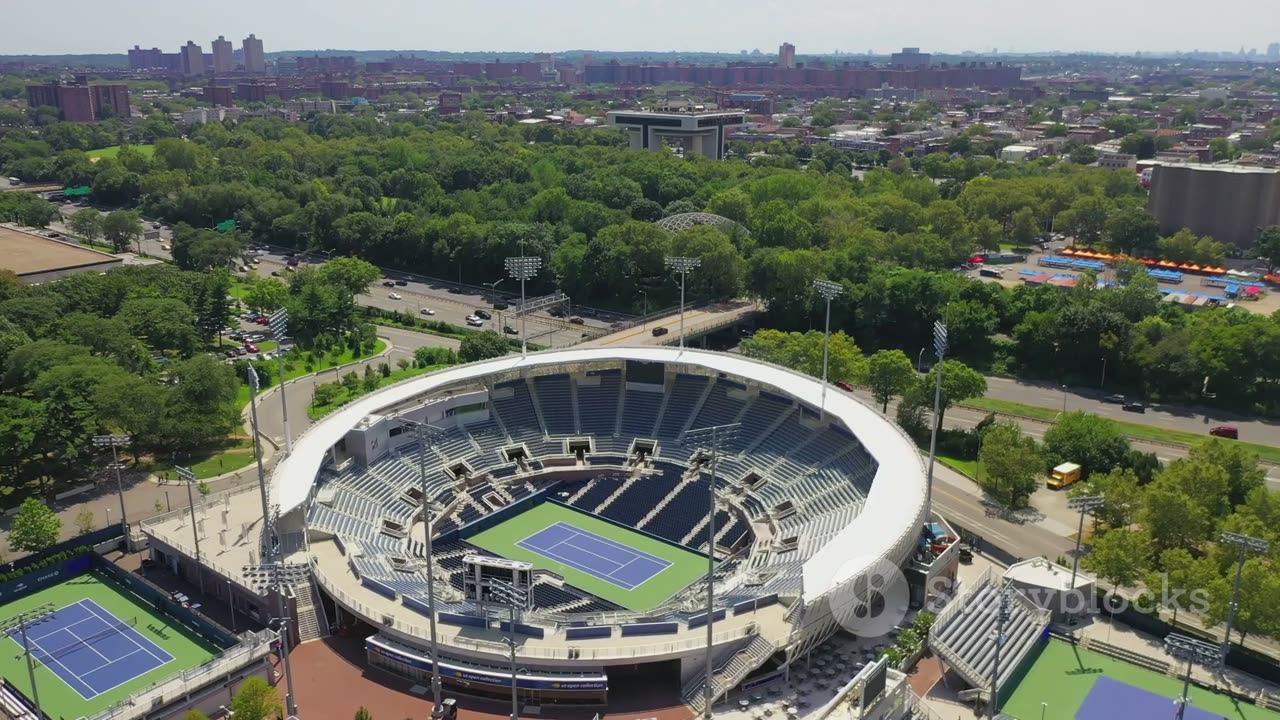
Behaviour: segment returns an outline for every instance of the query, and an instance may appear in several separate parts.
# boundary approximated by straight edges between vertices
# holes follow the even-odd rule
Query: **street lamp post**
[[[813,281],[813,287],[826,302],[824,334],[822,390],[820,404],[820,412],[825,417],[825,397],[827,392],[830,331],[830,313],[832,300],[843,293],[843,286],[838,283],[819,279]]]
[[[673,256],[665,258],[665,266],[680,275],[680,333],[679,346],[682,350],[685,345],[685,283],[687,274],[700,266],[702,261],[698,258],[679,256]]]
[[[178,477],[186,485],[189,499],[189,507],[195,547],[198,582],[202,596],[205,591],[203,580],[203,570],[200,547],[200,535],[195,511],[192,487],[197,483],[196,474],[189,467],[175,466],[175,472]]]
[[[525,282],[536,275],[541,266],[541,258],[534,256],[517,256],[505,258],[506,269],[512,278],[520,280],[521,286],[521,303],[520,307],[521,327],[521,354],[527,354],[527,345],[525,295]]]
[[[437,635],[434,582],[433,553],[433,517],[430,499],[427,493],[427,470],[426,455],[429,443],[437,442],[446,431],[428,423],[413,421],[400,417],[399,422],[413,426],[419,441],[419,474],[423,516],[427,579],[428,606],[430,611],[428,617],[432,659],[432,685],[433,701],[432,718],[438,719],[443,716]]]
[[[926,512],[931,518],[932,508],[931,503],[934,468],[936,457],[936,448],[940,411],[941,394],[944,366],[944,359],[948,348],[947,329],[945,321],[939,320],[934,323],[933,329],[935,353],[938,359],[935,387],[935,393],[927,477],[926,500]]]
[[[1104,388],[1105,386],[1107,359],[1104,355],[1101,359],[1101,368],[1100,388]]]
[[[1243,568],[1249,552],[1253,552],[1261,554],[1269,552],[1270,545],[1267,541],[1234,532],[1223,532],[1221,536],[1221,542],[1236,548],[1238,552],[1238,561],[1223,643],[1221,647],[1220,656],[1221,661],[1225,664],[1226,658],[1230,651],[1230,636],[1238,610],[1239,593],[1241,585]]]
[[[1181,696],[1175,701],[1178,707],[1176,716],[1177,720],[1184,720],[1186,705],[1190,703],[1189,688],[1192,666],[1196,661],[1211,667],[1216,667],[1224,658],[1219,648],[1213,645],[1181,634],[1171,633],[1164,638],[1165,648],[1168,653],[1176,658],[1186,660],[1186,668],[1183,678],[1183,688]]]
[[[721,443],[736,436],[741,427],[740,422],[701,428],[686,433],[686,442],[696,443],[709,439],[711,448],[708,508],[708,541],[706,585],[706,658],[703,717],[707,720],[711,719],[713,696],[713,647],[714,643],[713,628],[715,549],[716,478]]]
[[[126,467],[118,459],[118,448],[130,446],[132,440],[131,436],[107,434],[95,436],[93,442],[95,446],[110,446],[112,453],[112,462],[107,468],[114,471],[120,507],[121,527],[123,532],[127,533],[127,519],[123,494],[121,471]],[[127,538],[125,547],[128,547]]]
[[[1074,552],[1073,553],[1071,582],[1068,588],[1069,593],[1074,593],[1079,561],[1083,530],[1083,524],[1085,515],[1105,505],[1105,499],[1102,495],[1071,498],[1068,501],[1068,508],[1079,511],[1079,523]]]
[[[268,325],[277,343],[277,354],[279,362],[280,391],[286,455],[291,453],[292,445],[290,426],[287,409],[286,390],[286,374],[283,348],[288,329],[288,313],[286,309],[280,308],[268,318]]]
[[[643,295],[644,301],[643,311],[642,318],[642,329],[647,328],[647,291],[641,290],[640,289],[639,293]]]
[[[922,361],[923,355],[926,351],[928,347],[922,347],[918,355],[917,364],[917,372],[922,374]]]
[[[262,539],[260,549],[260,555],[265,559],[272,546],[268,524],[270,520],[270,512],[265,472],[258,424],[256,396],[260,389],[260,382],[255,368],[250,364],[248,368],[248,378],[251,391],[251,430],[253,435],[257,473],[263,514]]]

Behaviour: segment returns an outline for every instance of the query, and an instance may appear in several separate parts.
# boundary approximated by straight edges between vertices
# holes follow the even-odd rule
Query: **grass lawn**
[[[1211,436],[1204,434],[1168,429],[1128,421],[1112,420],[1123,434],[1136,438],[1192,446],[1200,444]],[[999,413],[1027,416],[1051,422],[1055,422],[1060,414],[1060,410],[989,398],[976,398],[966,400],[959,404]],[[1250,443],[1240,443],[1263,459],[1280,462],[1280,447]]]
[[[203,664],[218,654],[217,648],[166,617],[155,613],[138,597],[97,574],[87,574],[7,603],[0,611],[4,618],[14,618],[18,612],[28,612],[45,605],[55,610],[90,599],[115,618],[105,618],[109,623],[130,622],[138,634],[172,656],[172,660],[89,699],[43,664],[36,664],[35,673],[43,711],[53,718],[75,718],[93,715],[123,700],[136,691],[174,674]],[[31,697],[32,691],[20,640],[7,635],[0,640],[0,675]],[[117,643],[133,642],[116,635],[100,642],[104,653]],[[29,632],[38,634],[49,631],[36,624],[29,626]],[[128,669],[112,670],[122,677],[129,675]],[[55,667],[59,653],[54,652]],[[127,655],[118,659],[128,662]]]
[[[308,409],[308,415],[313,420],[317,420],[324,416],[362,396],[369,394],[360,384],[353,390],[343,389],[341,394],[332,402],[324,404],[311,404]],[[379,387],[383,387],[409,378],[428,373],[451,366],[446,364],[439,364],[420,368],[412,366],[404,369],[394,368],[390,375],[384,378],[379,375]]]
[[[552,503],[544,503],[468,539],[470,543],[505,558],[530,562],[536,567],[561,574],[569,584],[634,611],[644,611],[654,608],[701,577],[706,571],[706,559],[688,550],[618,526],[582,512]],[[668,566],[634,589],[629,590],[589,573],[566,565],[515,544],[557,523],[562,523],[669,562]]]
[[[254,462],[253,442],[251,438],[241,434],[226,439],[216,448],[184,458],[171,458],[159,459],[145,466],[152,474],[169,473],[172,477],[174,465],[183,465],[191,468],[198,479],[205,479],[241,469]],[[247,404],[247,387],[245,396]]]
[[[86,154],[89,158],[113,158],[117,157],[122,146],[111,146],[109,147],[87,151]],[[146,157],[151,158],[154,153],[154,145],[147,144],[130,146]]]
[[[1166,717],[1174,717],[1173,699],[1181,695],[1182,683],[1180,679],[1162,675],[1056,640],[1051,640],[1023,677],[1014,686],[1001,689],[1005,698],[1000,709],[1020,720],[1076,720],[1078,711],[1100,677],[1104,676],[1170,699]],[[1220,695],[1193,686],[1190,692],[1193,708],[1230,720],[1280,720],[1280,716],[1250,703],[1239,703],[1225,695]]]
[[[937,460],[943,464],[963,474],[972,479],[977,479],[977,466],[978,464],[976,460],[965,460],[941,455],[937,455]]]

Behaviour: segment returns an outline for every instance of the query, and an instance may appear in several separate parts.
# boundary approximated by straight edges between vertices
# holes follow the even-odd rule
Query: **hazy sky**
[[[1082,50],[1117,51],[1265,48],[1268,42],[1280,41],[1280,0],[1229,0],[1208,5],[1198,0],[1076,0],[1060,3],[1013,0],[809,0],[374,0],[211,0],[203,3],[166,0],[0,0],[0,54],[121,52],[135,44],[173,51],[190,38],[209,50],[209,41],[221,34],[237,43],[251,31],[264,40],[267,52],[304,49],[407,49],[464,51],[505,50],[551,51],[571,49],[734,52],[755,47],[772,54],[783,40],[796,44],[798,53],[889,51],[908,45],[934,52]]]

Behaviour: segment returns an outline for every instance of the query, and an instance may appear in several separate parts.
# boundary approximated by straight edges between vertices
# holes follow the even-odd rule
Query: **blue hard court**
[[[1076,720],[1173,720],[1177,715],[1177,706],[1172,699],[1105,676],[1100,675],[1075,716]],[[1183,720],[1223,720],[1222,715],[1208,712],[1195,706],[1195,697],[1193,692],[1192,703],[1187,706]]]
[[[559,521],[516,543],[517,546],[536,553],[558,563],[571,567],[626,590],[633,590],[672,565],[669,561],[638,551],[614,541]]]
[[[87,599],[62,608],[36,622],[27,625],[26,632],[32,657],[59,677],[84,698],[89,699],[127,683],[172,661],[173,657],[92,600]],[[6,633],[21,649],[22,643],[21,628],[15,627]]]

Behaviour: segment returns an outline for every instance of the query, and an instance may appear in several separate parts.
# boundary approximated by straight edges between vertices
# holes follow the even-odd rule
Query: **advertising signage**
[[[607,676],[602,675],[566,676],[538,676],[517,674],[517,688],[533,690],[579,691],[601,692],[608,689]],[[510,675],[506,674],[456,666],[446,662],[439,665],[441,678],[452,678],[460,681],[510,687]],[[371,636],[366,643],[368,652],[425,672],[431,672],[432,663],[429,659],[393,649],[378,643]]]

